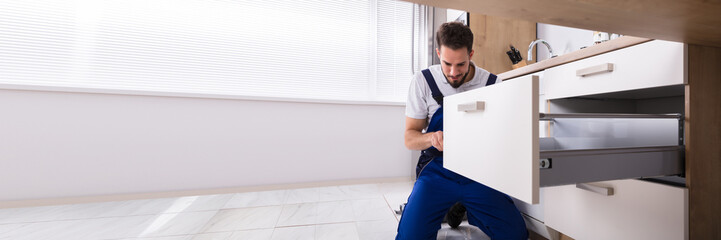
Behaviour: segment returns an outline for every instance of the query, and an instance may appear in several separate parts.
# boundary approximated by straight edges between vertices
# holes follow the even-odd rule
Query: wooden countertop
[[[721,1],[703,0],[561,0],[404,0],[421,4],[461,10],[486,15],[512,18],[524,20],[619,34],[674,41],[709,46],[721,47]]]
[[[646,42],[653,40],[651,39],[634,37],[630,36],[623,36],[616,39],[598,44],[553,58],[548,59],[519,68],[499,74],[498,77],[505,80],[532,73],[556,66],[605,53]]]

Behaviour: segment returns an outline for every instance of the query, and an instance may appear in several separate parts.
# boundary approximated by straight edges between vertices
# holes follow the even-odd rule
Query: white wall
[[[537,25],[537,38],[546,40],[551,46],[555,54],[559,56],[568,53],[578,50],[582,47],[593,45],[593,35],[594,31],[588,30],[554,25],[539,23]],[[549,58],[548,51],[544,44],[538,44],[534,49],[534,60],[544,60]]]
[[[307,103],[172,97],[14,90],[0,90],[0,202],[5,201],[175,191],[373,178],[409,177],[412,172],[411,152],[403,146],[404,106]]]

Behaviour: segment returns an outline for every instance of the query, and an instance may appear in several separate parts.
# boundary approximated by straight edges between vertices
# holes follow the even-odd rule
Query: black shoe
[[[459,202],[453,205],[448,212],[446,217],[449,225],[453,228],[458,228],[458,227],[461,223],[463,220],[466,213],[466,208]]]
[[[408,203],[404,203],[399,206],[399,210],[395,210],[394,212],[398,215],[402,215],[404,209],[407,204]]]

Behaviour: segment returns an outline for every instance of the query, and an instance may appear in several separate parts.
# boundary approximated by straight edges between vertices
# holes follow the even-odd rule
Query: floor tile
[[[156,217],[155,215],[144,215],[142,216],[117,217],[109,218],[87,219],[78,221],[78,224],[62,231],[74,237],[68,239],[107,239],[130,238],[136,238],[140,236],[153,222]],[[67,230],[78,227],[76,233]]]
[[[356,224],[359,234],[368,233],[390,232],[397,233],[398,223],[390,218],[387,219],[383,220],[366,221],[362,221],[356,222]]]
[[[379,197],[382,193],[380,192],[377,184],[362,184],[358,185],[347,185],[324,187],[318,188],[319,196],[319,202],[328,201],[350,200],[359,199],[366,199]]]
[[[141,238],[136,238],[122,239],[118,239],[121,240],[191,240],[191,237],[193,236],[187,235],[184,235],[180,236],[171,236],[159,237]]]
[[[148,223],[138,237],[153,237],[164,236],[181,235],[196,234],[215,216],[218,211],[214,211],[194,212],[162,214],[154,216],[150,223]]]
[[[114,239],[131,238],[136,237],[141,230],[141,225],[149,220],[150,217],[144,216],[135,216],[137,217],[113,218],[89,219],[31,223],[15,230],[4,234],[0,234],[0,239],[26,240],[43,239],[75,239],[79,240],[90,239]]]
[[[0,236],[4,235],[2,234],[7,234],[11,232],[21,228],[28,224],[29,223],[17,223],[13,224],[0,224]]]
[[[270,206],[268,207],[242,208],[240,209],[224,209],[219,211],[208,223],[201,231],[201,233],[234,231],[241,230],[264,229],[273,228],[277,222],[283,208],[280,206]]]
[[[11,228],[7,228],[6,231],[0,232],[0,239],[26,240],[35,239],[42,239],[42,237],[46,237],[51,236],[47,228],[59,228],[53,224],[49,222],[42,222],[39,223],[13,224]],[[72,224],[70,223],[66,223],[63,227]]]
[[[102,208],[95,208],[91,205],[87,205],[86,209],[79,209],[83,212],[78,212],[74,207],[76,205],[59,205],[57,206],[42,206],[38,207],[16,208],[0,209],[0,224],[15,223],[33,223],[50,221],[78,219],[80,217],[95,217],[101,212]]]
[[[327,187],[323,187],[317,188],[318,190],[318,201],[320,202],[329,201],[333,201],[348,200],[352,199],[351,194],[346,191],[342,190],[339,186],[331,186]]]
[[[284,204],[293,204],[304,203],[319,202],[319,188],[303,188],[301,189],[292,189],[287,191],[286,200],[285,198]]]
[[[374,199],[370,199],[354,200],[352,201],[355,219],[357,221],[382,220],[386,219],[390,217],[394,217],[394,214],[391,209],[383,198],[376,198]]]
[[[270,240],[274,231],[274,229],[260,229],[258,230],[237,231],[232,234],[228,240]]]
[[[332,202],[323,202],[317,203],[317,220],[313,223],[319,224],[334,223],[351,222],[355,220],[353,212],[353,206],[351,201],[336,201]]]
[[[198,234],[191,236],[189,240],[228,240],[229,238],[233,233],[234,232],[219,232],[217,233],[208,233]]]
[[[210,195],[196,196],[182,197],[177,199],[174,204],[178,207],[166,210],[164,213],[181,212],[209,211],[214,210],[218,210],[222,208],[235,194],[220,194],[218,195]]]
[[[350,223],[324,224],[320,225],[316,225],[315,240],[337,240],[341,239],[346,240],[359,240],[358,233],[355,223],[352,222]]]
[[[412,181],[387,184],[361,184],[232,194],[225,194],[93,203],[10,209],[0,209],[0,239],[24,240],[49,239],[97,240],[102,239],[125,240],[220,240],[351,239],[394,239],[397,221],[389,204],[398,204],[405,201],[412,188]],[[463,233],[449,231],[443,236],[448,239]],[[473,233],[470,227],[467,236]]]
[[[398,222],[391,218],[388,218],[384,220],[364,221],[356,222],[357,229],[359,234],[359,240],[379,240],[394,239],[397,231]]]
[[[395,231],[391,232],[377,232],[359,233],[359,240],[390,240],[395,239],[396,235]]]
[[[278,228],[274,229],[271,240],[315,240],[315,232],[316,226],[299,226],[297,227],[288,227]]]
[[[400,214],[395,213],[396,210],[400,211],[400,206],[405,204],[407,201],[410,194],[410,190],[406,192],[393,192],[384,194],[384,197],[387,203],[391,208],[397,220],[401,219],[400,218]]]
[[[282,205],[286,197],[288,190],[276,190],[278,191],[273,191],[251,192],[234,194],[234,196],[227,202],[223,208],[243,208],[252,207],[267,206]]]
[[[357,185],[349,185],[339,186],[340,189],[350,195],[350,199],[370,199],[378,197],[382,195],[378,184],[361,184]]]
[[[103,217],[125,216],[144,215],[151,215],[169,213],[190,212],[219,210],[232,196],[232,194],[221,194],[219,195],[210,195],[192,196],[172,198],[150,199],[133,200],[120,202],[112,202],[115,206],[110,207],[99,216]]]
[[[302,203],[300,204],[296,204],[284,205],[276,226],[281,227],[291,226],[308,225],[317,223],[318,209],[318,203]]]
[[[127,216],[152,215],[161,214],[173,206],[177,198],[163,198],[159,199],[146,199],[122,201],[99,203],[95,203],[105,209],[96,217],[118,217]],[[89,205],[79,205],[78,207],[88,207]]]
[[[405,182],[400,182],[384,183],[378,184],[379,191],[384,194],[388,193],[401,192],[410,192],[412,189],[415,182],[416,181],[403,181]]]

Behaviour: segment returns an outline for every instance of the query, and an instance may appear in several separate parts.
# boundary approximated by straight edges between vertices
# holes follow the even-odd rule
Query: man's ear
[[[474,50],[471,50],[469,54],[469,59],[472,58],[473,54],[474,54]]]
[[[438,57],[440,60],[440,52],[439,48],[437,48],[435,49]]]

